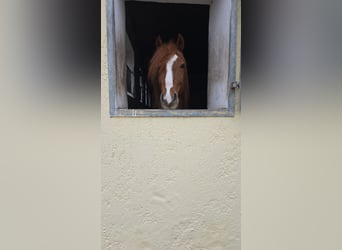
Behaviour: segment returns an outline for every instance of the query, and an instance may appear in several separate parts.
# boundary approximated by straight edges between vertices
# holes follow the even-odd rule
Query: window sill
[[[212,110],[202,109],[193,109],[175,110],[153,109],[116,109],[112,115],[111,113],[111,117],[234,117],[234,112],[231,111],[227,109]]]

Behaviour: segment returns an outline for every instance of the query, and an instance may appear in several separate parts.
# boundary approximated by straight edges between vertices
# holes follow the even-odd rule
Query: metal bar
[[[116,107],[115,103],[116,91],[115,78],[116,74],[115,69],[115,63],[114,34],[114,4],[113,0],[107,0],[107,51],[108,69],[108,73],[109,95],[109,106],[110,114],[111,116],[115,114]]]
[[[237,78],[237,74],[236,70],[237,66],[237,37],[238,33],[237,32],[238,16],[239,16],[237,12],[238,8],[238,0],[231,0],[231,5],[230,26],[230,51],[229,58],[230,56],[229,65],[229,81],[228,86],[229,90],[228,103],[228,110],[233,113],[235,114],[235,103],[236,99],[235,96],[236,92],[235,90],[238,85],[239,87],[239,79]]]

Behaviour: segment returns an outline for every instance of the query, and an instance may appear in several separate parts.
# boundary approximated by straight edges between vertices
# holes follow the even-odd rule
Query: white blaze
[[[166,93],[164,98],[167,102],[169,105],[172,101],[172,99],[171,95],[170,90],[173,86],[173,73],[172,68],[175,61],[176,61],[178,57],[176,54],[170,59],[169,60],[166,65],[166,70],[165,83]]]

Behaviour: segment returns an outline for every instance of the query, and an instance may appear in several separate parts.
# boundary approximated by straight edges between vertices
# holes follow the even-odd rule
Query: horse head
[[[156,50],[150,62],[148,77],[153,89],[154,95],[154,107],[157,108],[169,109],[186,108],[188,107],[189,92],[188,75],[186,61],[183,54],[184,44],[184,37],[179,33],[176,42],[172,41],[165,43],[163,43],[160,36],[158,36],[155,42],[156,46]]]

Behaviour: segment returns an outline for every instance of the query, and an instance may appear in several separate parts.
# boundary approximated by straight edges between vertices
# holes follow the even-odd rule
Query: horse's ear
[[[155,44],[156,48],[157,48],[162,45],[162,40],[159,34],[156,39]]]
[[[177,39],[176,44],[177,48],[181,51],[183,51],[184,47],[184,39],[182,35],[180,34],[179,33]]]

